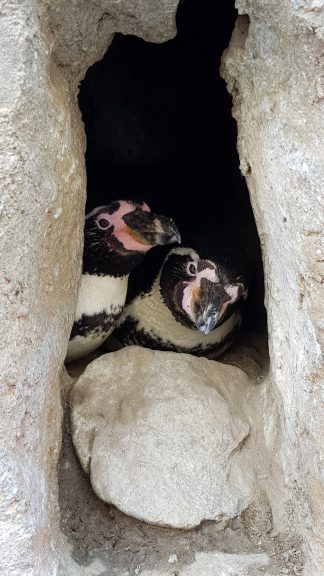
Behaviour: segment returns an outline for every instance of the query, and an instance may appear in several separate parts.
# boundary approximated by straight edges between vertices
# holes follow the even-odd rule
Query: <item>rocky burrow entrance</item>
[[[60,464],[60,492],[61,528],[70,543],[73,560],[88,573],[108,574],[112,576],[144,574],[148,576],[172,575],[229,574],[235,569],[237,574],[269,574],[277,573],[298,574],[301,567],[301,553],[298,544],[288,532],[280,535],[273,526],[272,511],[262,482],[269,474],[271,455],[277,448],[274,441],[269,452],[264,443],[260,402],[263,393],[271,394],[268,378],[267,334],[261,249],[246,184],[240,173],[236,144],[236,128],[231,115],[231,102],[219,73],[220,59],[229,42],[236,18],[234,6],[225,1],[221,8],[208,0],[203,3],[187,0],[177,11],[177,37],[163,44],[151,44],[133,36],[116,35],[104,58],[89,69],[80,87],[79,102],[87,138],[86,164],[87,168],[87,212],[114,196],[140,196],[158,211],[173,216],[181,230],[188,231],[220,226],[232,228],[241,239],[250,261],[253,281],[240,337],[232,348],[220,361],[241,368],[249,377],[245,382],[243,372],[232,375],[237,381],[233,388],[230,376],[227,386],[232,401],[241,411],[248,397],[250,405],[245,414],[251,428],[238,448],[242,453],[242,482],[250,486],[240,496],[247,504],[237,507],[232,516],[217,522],[204,521],[197,527],[187,531],[151,526],[122,513],[115,507],[101,502],[93,492],[88,476],[82,471],[72,445],[68,406],[66,406],[66,428]],[[71,377],[79,376],[88,362],[100,355],[100,351],[89,359],[68,365]],[[190,370],[179,356],[179,369],[190,377]],[[112,372],[118,372],[118,360],[111,358]],[[71,382],[65,377],[66,390],[70,390]],[[210,362],[211,374],[218,367]],[[139,367],[146,360],[140,354]],[[135,490],[130,481],[129,490]]]
[[[3,273],[1,280],[1,403],[1,500],[3,528],[1,532],[2,573],[27,576],[65,574],[148,572],[203,573],[202,562],[215,562],[227,562],[214,551],[242,552],[242,533],[234,522],[224,531],[209,533],[208,523],[186,532],[150,527],[120,515],[120,521],[111,520],[116,537],[106,555],[98,531],[89,542],[93,517],[95,527],[107,521],[107,508],[94,497],[86,477],[66,459],[67,447],[62,452],[61,485],[62,528],[66,536],[64,544],[59,537],[57,495],[57,461],[61,443],[60,373],[73,320],[80,272],[85,191],[84,132],[77,100],[77,87],[89,68],[103,57],[116,32],[139,37],[148,42],[166,42],[176,35],[175,16],[178,0],[74,2],[40,0],[36,2],[8,2],[1,14],[2,75],[0,116],[3,131],[0,174],[2,189],[0,242]],[[265,533],[284,574],[292,570],[293,558],[300,556],[295,546],[280,547],[280,537],[297,531],[305,540],[306,576],[323,576],[323,514],[321,376],[322,282],[321,222],[323,121],[322,8],[319,4],[236,0],[238,16],[229,47],[222,59],[221,73],[233,98],[233,114],[237,122],[240,168],[246,179],[262,248],[271,368],[269,380],[252,385],[254,401],[248,403],[256,431],[244,447],[260,446],[261,466],[258,477],[262,499],[266,493],[272,513],[261,514],[269,505],[257,505],[244,512],[254,549],[266,546],[263,537]],[[217,15],[203,21],[205,3],[196,1],[202,16],[192,34],[191,57],[195,57],[195,38],[201,21],[216,36],[223,31],[222,13],[229,6],[217,5]],[[176,536],[180,548],[168,556],[166,569],[161,551],[167,547],[166,535],[173,544]],[[80,502],[90,502],[83,523],[85,537],[82,541]],[[179,569],[174,566],[179,558],[181,550],[186,550],[185,562]],[[71,483],[84,484],[86,491],[72,490]],[[267,532],[267,521],[271,516],[276,530]],[[213,548],[214,560],[205,556],[207,545]],[[194,6],[194,1],[181,3],[181,11]],[[198,557],[190,564],[195,539]],[[69,563],[71,549],[79,563]],[[149,559],[146,568],[137,552]],[[103,510],[98,522],[94,510]],[[253,357],[250,350],[243,358],[247,361]],[[121,538],[131,530],[124,546]],[[200,162],[197,174],[205,173]],[[240,538],[235,544],[234,531]]]

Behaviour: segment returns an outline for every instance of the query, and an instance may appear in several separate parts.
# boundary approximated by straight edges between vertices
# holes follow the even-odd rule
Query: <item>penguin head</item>
[[[86,271],[93,270],[95,266],[97,271],[106,267],[106,263],[110,265],[114,263],[117,275],[127,273],[136,265],[146,252],[155,246],[180,242],[180,234],[173,220],[164,216],[152,213],[148,205],[144,201],[120,200],[115,200],[108,205],[95,208],[86,216],[85,223],[84,258],[84,267]]]
[[[180,242],[180,234],[173,220],[161,215],[156,215],[152,213],[148,205],[143,201],[117,200],[106,206],[102,206],[95,209],[86,216],[85,231],[86,240],[96,243],[100,242],[107,247],[112,248],[118,252],[146,252],[151,248],[158,245]]]
[[[226,320],[233,311],[233,305],[242,298],[246,298],[247,292],[243,279],[240,277],[230,280],[222,266],[210,259],[201,258],[196,251],[188,247],[177,247],[170,250],[162,266],[159,280],[162,297],[175,318],[183,325],[207,334]]]

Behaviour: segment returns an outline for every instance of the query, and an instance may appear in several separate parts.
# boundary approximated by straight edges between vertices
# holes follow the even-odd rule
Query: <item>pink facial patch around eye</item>
[[[126,214],[136,211],[136,206],[132,203],[127,201],[121,200],[123,201],[119,201],[120,206],[114,213],[109,215],[109,219],[111,223],[114,227],[115,232],[125,229],[125,223],[123,218]],[[151,211],[147,204],[144,202],[141,208],[144,212],[149,212]]]
[[[204,278],[216,283],[218,280],[215,269],[206,268],[197,273],[196,277],[190,282],[186,286],[183,291],[182,307],[183,309],[191,319],[195,323],[195,319],[192,308],[192,301],[195,293],[200,287],[201,280]]]
[[[151,212],[151,210],[148,205],[144,202],[143,203],[141,207],[143,211],[147,212]]]
[[[147,252],[149,250],[153,247],[153,245],[145,244],[141,243],[134,238],[126,227],[121,228],[115,232],[114,231],[114,235],[117,239],[123,245],[126,250],[131,251]]]
[[[226,301],[222,306],[220,310],[219,317],[220,318],[224,315],[229,305],[233,304],[238,298],[239,296],[239,288],[243,288],[241,284],[235,285],[229,285],[231,284],[224,286],[226,293],[230,296],[230,300]]]
[[[136,251],[145,252],[154,246],[147,244],[140,243],[135,237],[133,237],[123,218],[127,214],[133,212],[137,209],[143,210],[145,212],[151,212],[151,211],[147,204],[143,203],[139,209],[131,202],[125,201],[119,201],[120,206],[116,212],[109,216],[110,221],[114,228],[113,234],[119,242],[123,245],[126,250],[132,251]]]
[[[115,230],[116,229],[122,225],[125,225],[122,219],[125,215],[131,212],[135,211],[135,207],[132,203],[125,201],[119,201],[119,207],[114,213],[110,215],[111,222],[114,226]]]
[[[115,233],[122,228],[125,228],[125,223],[121,218],[126,214],[135,211],[135,206],[127,201],[119,201],[120,206],[116,211],[111,214],[105,213],[100,213],[97,218],[97,220],[103,217],[107,218],[112,226],[114,227],[114,231]]]

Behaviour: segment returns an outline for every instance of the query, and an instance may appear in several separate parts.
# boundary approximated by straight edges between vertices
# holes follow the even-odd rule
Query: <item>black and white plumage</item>
[[[238,247],[232,243],[222,240],[210,244],[203,239],[201,241],[191,242],[185,246],[174,247],[161,254],[159,263],[155,253],[155,262],[147,260],[130,277],[128,298],[114,335],[119,342],[124,345],[136,344],[154,349],[185,352],[201,356],[210,355],[217,357],[230,346],[240,326],[242,317],[242,305],[248,294],[248,284],[243,255]]]
[[[85,220],[83,266],[83,270],[74,323],[72,329],[66,357],[67,362],[83,357],[98,348],[113,330],[122,311],[126,297],[129,274],[134,267],[138,265],[146,253],[154,246],[180,242],[180,235],[174,222],[167,217],[153,214],[147,204],[141,201],[117,200],[106,206],[97,207],[87,215]]]

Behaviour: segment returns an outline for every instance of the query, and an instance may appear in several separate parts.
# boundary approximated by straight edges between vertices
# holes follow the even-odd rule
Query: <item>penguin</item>
[[[123,309],[126,297],[129,273],[139,263],[150,249],[158,245],[180,243],[180,234],[173,220],[164,216],[153,214],[147,204],[140,200],[121,200],[113,200],[109,205],[97,207],[85,216],[83,268],[74,322],[67,349],[66,362],[74,361],[96,350],[112,332]]]
[[[140,266],[130,278],[128,298],[114,334],[114,340],[124,346],[133,344],[155,349],[189,353],[199,356],[219,357],[232,343],[241,325],[243,304],[247,298],[249,281],[246,260],[244,254],[238,245],[223,238],[210,242],[206,237],[188,243],[160,252],[160,258],[154,255],[155,261],[147,260],[144,267]]]

